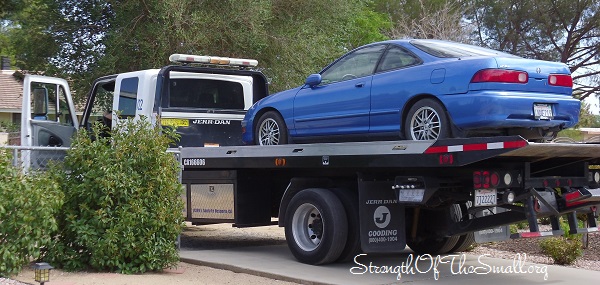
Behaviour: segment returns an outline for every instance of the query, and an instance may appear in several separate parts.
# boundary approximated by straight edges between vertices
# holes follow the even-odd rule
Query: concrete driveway
[[[517,255],[511,260],[492,258],[470,254],[464,254],[437,256],[415,256],[407,249],[404,253],[392,255],[362,255],[347,263],[318,266],[308,265],[297,262],[287,247],[283,234],[283,228],[269,227],[246,229],[233,229],[229,226],[211,230],[210,225],[209,230],[202,227],[191,227],[182,236],[181,260],[185,262],[256,275],[280,280],[306,284],[396,284],[400,283],[427,284],[484,284],[488,285],[503,284],[595,284],[600,278],[600,271],[594,271],[533,263],[527,260],[527,255]]]

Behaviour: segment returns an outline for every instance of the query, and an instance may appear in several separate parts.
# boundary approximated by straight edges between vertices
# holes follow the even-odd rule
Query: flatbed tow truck
[[[318,264],[347,260],[359,252],[400,252],[408,245],[416,253],[441,254],[464,250],[473,243],[507,239],[561,235],[566,231],[573,233],[596,232],[596,205],[600,204],[600,168],[600,144],[531,143],[518,136],[420,141],[356,142],[269,146],[236,146],[213,148],[182,148],[181,153],[184,168],[183,181],[186,187],[187,215],[193,223],[229,222],[238,227],[269,225],[272,217],[278,217],[278,224],[285,228],[288,245],[297,259],[305,263]],[[230,193],[233,203],[215,211],[224,215],[213,220],[197,218],[214,204],[200,206],[205,188]],[[529,232],[510,235],[508,224],[529,221]],[[550,218],[552,230],[545,232],[539,230],[538,218]],[[585,213],[588,227],[579,228],[576,213]],[[561,229],[558,219],[565,214],[570,224],[569,229]]]
[[[267,95],[267,80],[261,72],[250,70],[258,62],[250,60],[174,54],[171,61],[187,63],[202,62],[235,66],[236,70],[212,67],[170,66],[102,77],[95,82],[81,119],[77,118],[67,82],[61,79],[36,76],[25,76],[23,97],[22,140],[25,147],[69,146],[72,134],[80,127],[88,127],[98,113],[107,108],[113,110],[112,123],[114,127],[117,115],[151,119],[155,123],[172,126],[182,135],[182,144],[178,149],[182,163],[183,202],[186,220],[196,225],[230,222],[236,227],[251,227],[277,224],[284,228],[289,248],[298,261],[310,264],[324,264],[348,260],[360,253],[386,253],[403,251],[407,245],[416,253],[443,254],[465,250],[474,243],[516,238],[536,237],[597,231],[597,206],[600,202],[600,144],[531,143],[518,136],[446,139],[434,141],[388,141],[248,146],[241,145],[241,120],[245,111],[255,102]],[[510,235],[508,224],[528,221],[530,231]],[[539,231],[538,218],[549,218],[552,231]],[[32,152],[27,158],[34,165],[43,153]],[[585,215],[587,227],[579,227],[577,214]],[[560,216],[566,216],[570,228],[560,228]]]

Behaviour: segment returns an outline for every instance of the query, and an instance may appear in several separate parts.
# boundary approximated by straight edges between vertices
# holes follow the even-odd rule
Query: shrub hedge
[[[0,149],[0,276],[8,276],[19,273],[23,266],[27,265],[31,260],[40,258],[43,249],[50,245],[52,237],[58,228],[58,224],[55,217],[63,202],[63,195],[52,172],[36,173],[25,175],[16,167],[12,167],[11,154],[5,150]]]
[[[179,181],[179,165],[172,154],[166,152],[166,147],[172,142],[174,131],[151,126],[148,120],[130,120],[122,120],[110,137],[99,136],[102,132],[98,126],[92,129],[93,135],[85,131],[80,131],[76,136],[64,161],[63,175],[58,175],[66,199],[59,216],[60,232],[47,254],[47,260],[53,264],[68,270],[77,270],[88,269],[125,273],[137,273],[158,270],[175,265],[179,259],[176,242],[183,225],[183,203],[180,198],[181,188]]]

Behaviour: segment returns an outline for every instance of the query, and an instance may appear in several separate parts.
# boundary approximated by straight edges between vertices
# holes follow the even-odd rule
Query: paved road
[[[402,283],[423,284],[484,284],[488,285],[523,284],[595,284],[600,278],[600,272],[556,266],[535,264],[527,261],[526,256],[517,256],[512,260],[506,260],[482,257],[468,254],[451,256],[413,256],[408,249],[403,254],[389,255],[367,255],[359,256],[352,262],[322,266],[307,265],[297,262],[281,239],[270,236],[244,236],[241,240],[234,237],[226,242],[221,238],[215,238],[213,242],[204,238],[202,243],[196,242],[201,237],[191,237],[182,235],[182,249],[180,253],[182,261],[277,279],[306,284],[393,284]]]

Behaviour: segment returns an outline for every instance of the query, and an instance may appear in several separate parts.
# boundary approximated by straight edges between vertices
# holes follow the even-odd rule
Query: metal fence
[[[0,146],[0,151],[5,151],[8,153],[13,165],[14,166],[22,168],[26,172],[33,170],[44,170],[49,166],[52,161],[62,161],[67,153],[68,147],[58,147],[38,146],[30,147],[6,145],[4,146]]]
[[[23,169],[23,171],[27,172],[31,170],[45,170],[50,165],[52,161],[62,161],[66,155],[67,151],[70,147],[60,147],[38,146],[30,147],[6,145],[0,145],[0,151],[6,151],[9,155],[13,166],[19,167]],[[180,168],[179,175],[179,180],[181,183],[181,172],[183,168],[181,156],[181,150],[176,148],[171,148],[166,151],[172,153],[178,162]]]
[[[179,180],[180,184],[182,181],[182,177],[183,167],[181,153],[181,146],[178,148],[171,148],[167,149],[167,153],[172,153],[175,157],[178,162],[179,168]]]

